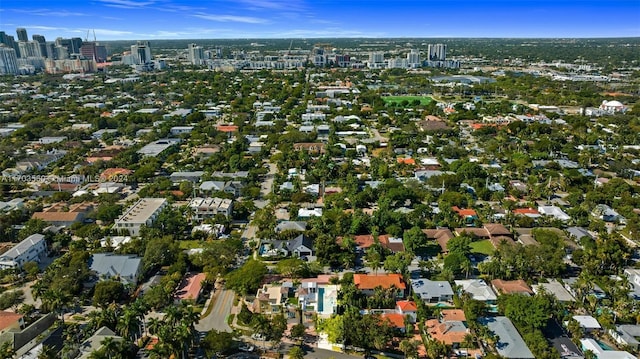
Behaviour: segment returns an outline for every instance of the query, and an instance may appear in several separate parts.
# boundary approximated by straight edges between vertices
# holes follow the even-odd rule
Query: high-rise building
[[[84,42],[80,49],[80,54],[86,59],[97,61],[97,54],[96,43],[94,42]]]
[[[18,74],[18,68],[16,52],[13,48],[1,45],[0,46],[0,74],[4,75],[7,74]]]
[[[384,63],[384,53],[380,52],[371,52],[369,56],[369,62],[378,64],[380,63]]]
[[[421,62],[420,57],[420,53],[417,49],[412,49],[407,55],[407,62],[409,67],[414,68],[419,67]]]
[[[20,41],[18,44],[20,51],[20,58],[37,57],[42,57],[41,54],[40,49],[40,45],[38,42],[34,41],[30,41],[26,42]]]
[[[19,49],[17,43],[12,35],[7,35],[4,31],[0,31],[0,42],[10,48],[13,48],[15,51],[17,56],[19,57]]]
[[[428,60],[431,61],[445,61],[446,59],[446,55],[447,45],[443,44],[429,44],[428,47]]]
[[[18,39],[18,41],[25,42],[29,41],[28,40],[27,30],[24,28],[17,28],[16,31]]]
[[[46,58],[51,56],[47,49],[47,46],[46,41],[44,36],[36,34],[35,33],[32,37],[33,41],[37,42],[39,44],[40,50],[40,54],[41,56]]]
[[[108,57],[106,46],[102,45],[96,44],[96,54],[97,58],[96,61],[99,62],[106,62],[107,60],[107,55]]]
[[[205,63],[204,49],[200,46],[198,46],[194,43],[192,43],[188,45],[188,60],[194,65],[201,65]]]
[[[131,46],[131,56],[133,57],[135,64],[143,64],[150,63],[152,60],[151,50],[149,41],[137,41],[137,44]]]

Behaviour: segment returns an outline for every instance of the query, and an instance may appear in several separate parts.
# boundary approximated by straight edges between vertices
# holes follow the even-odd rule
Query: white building
[[[0,258],[0,269],[21,268],[25,263],[30,261],[39,262],[40,260],[46,253],[47,248],[44,235],[40,234],[33,234],[25,239],[3,254]]]
[[[138,236],[143,225],[149,227],[154,223],[160,212],[169,204],[164,198],[142,198],[127,210],[120,218],[115,221],[114,228],[121,230],[127,230],[131,236]]]
[[[11,74],[18,74],[19,67],[18,66],[16,51],[12,48],[0,46],[0,75]]]
[[[190,201],[189,206],[194,211],[194,220],[199,221],[215,217],[217,214],[221,214],[229,218],[232,214],[232,209],[233,207],[232,200],[214,197],[214,198],[208,197],[210,198],[194,198]]]

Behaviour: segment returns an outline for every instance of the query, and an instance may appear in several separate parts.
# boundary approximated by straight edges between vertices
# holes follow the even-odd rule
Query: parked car
[[[254,351],[255,347],[253,345],[247,344],[243,344],[238,347],[238,349],[241,351],[250,352]]]

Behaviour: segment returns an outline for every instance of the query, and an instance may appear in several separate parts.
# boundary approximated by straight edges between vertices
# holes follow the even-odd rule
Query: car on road
[[[266,337],[258,333],[255,333],[251,335],[251,338],[254,340],[261,341],[265,341],[266,339]]]
[[[247,344],[243,344],[238,347],[238,350],[246,352],[251,352],[255,350],[255,347],[252,345]]]

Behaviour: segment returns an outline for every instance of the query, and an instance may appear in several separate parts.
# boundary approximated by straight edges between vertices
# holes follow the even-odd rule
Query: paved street
[[[227,316],[230,314],[234,298],[234,292],[230,290],[220,290],[216,295],[214,301],[212,310],[208,316],[200,319],[199,323],[195,326],[198,331],[207,331],[212,330],[231,332],[232,330],[227,323]]]

